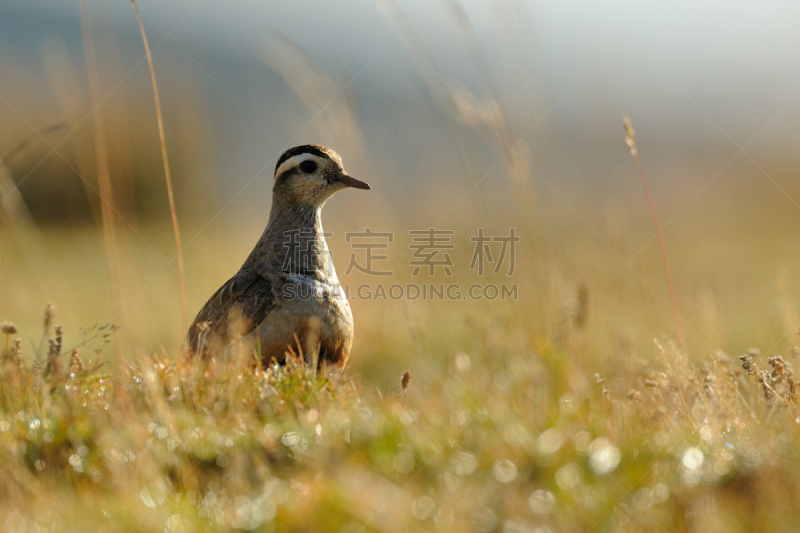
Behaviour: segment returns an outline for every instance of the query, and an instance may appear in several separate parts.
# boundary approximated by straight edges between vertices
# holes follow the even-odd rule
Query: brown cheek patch
[[[297,174],[299,171],[298,167],[294,167],[287,170],[281,174],[274,177],[274,181],[276,184],[281,183],[287,183],[290,177]]]

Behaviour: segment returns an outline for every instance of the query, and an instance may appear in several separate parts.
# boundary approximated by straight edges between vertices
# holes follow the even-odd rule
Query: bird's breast
[[[340,285],[323,279],[293,273],[282,280],[276,307],[259,327],[259,333],[262,344],[265,348],[264,355],[280,361],[290,345],[297,352],[297,340],[300,340],[302,351],[307,352],[319,349],[320,358],[336,364],[343,364],[349,354],[353,337],[353,320],[351,310],[345,294]]]

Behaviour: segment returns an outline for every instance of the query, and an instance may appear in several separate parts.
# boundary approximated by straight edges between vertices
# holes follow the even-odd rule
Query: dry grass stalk
[[[87,2],[83,0],[80,4],[81,21],[85,59],[91,108],[95,110],[91,113],[93,128],[94,145],[103,231],[110,281],[112,311],[115,316],[119,314],[123,308],[121,285],[121,266],[120,251],[114,214],[118,211],[116,207],[110,169],[106,124],[103,110],[100,104],[102,100],[95,47],[92,32],[91,19]],[[116,342],[117,354],[121,355],[124,344]]]
[[[16,334],[17,332],[16,326],[11,322],[4,321],[0,329],[5,336],[5,341],[4,352],[7,351],[11,341],[12,335]]]
[[[63,344],[63,339],[61,326],[54,326],[55,337],[48,340],[49,350],[46,365],[46,370],[50,378],[55,381],[59,380],[61,376],[59,359]]]
[[[163,119],[157,82],[150,48],[143,23],[136,0],[131,0],[135,12],[147,58],[153,88],[159,134],[160,142],[165,173],[165,177],[177,251],[178,270],[179,274],[182,316],[182,336],[187,331],[186,312],[186,298],[183,257],[182,246],[175,202],[165,138]]]
[[[46,306],[44,319],[43,326],[43,332],[37,352],[37,359],[40,359],[42,355],[42,351],[46,340],[49,333],[55,311],[55,306],[52,302],[48,302]]]
[[[401,36],[399,40],[411,53],[411,58],[417,69],[434,104],[448,117],[454,117],[461,118],[458,109],[458,105],[454,97],[454,93],[441,76],[437,74],[436,64],[421,38],[414,31],[412,24],[413,20],[408,19],[398,4],[393,0],[375,1],[376,6],[395,33]],[[455,141],[460,155],[464,161],[474,188],[479,188],[482,183],[478,160],[464,129],[460,127],[455,121],[446,121],[450,134]],[[479,203],[477,208],[485,216],[487,212],[483,194],[477,194],[476,198]]]
[[[636,164],[640,180],[642,184],[651,215],[655,228],[665,269],[676,328],[676,334],[680,349],[685,355],[686,351],[686,347],[673,279],[664,241],[660,225],[654,203],[646,180],[641,161],[639,157],[635,141],[635,132],[628,118],[626,116],[622,121],[626,132],[626,143],[628,146]]]

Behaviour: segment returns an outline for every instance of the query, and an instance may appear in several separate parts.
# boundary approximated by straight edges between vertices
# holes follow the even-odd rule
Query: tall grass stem
[[[685,356],[686,348],[682,327],[681,316],[679,311],[676,293],[665,244],[657,214],[638,152],[635,140],[635,132],[628,118],[623,118],[623,123],[626,133],[626,142],[634,159],[656,231],[666,275],[674,318],[677,338],[680,349]]]
[[[111,176],[106,123],[103,108],[100,104],[102,100],[97,62],[97,58],[88,3],[84,0],[80,1],[80,18],[82,31],[86,70],[92,114],[92,128],[96,170],[101,208],[101,217],[109,274],[112,312],[115,317],[123,310],[121,279],[120,249],[114,214],[117,210]],[[115,351],[118,356],[123,356],[124,343],[115,340]]]
[[[187,331],[186,312],[186,298],[183,255],[179,226],[175,202],[167,151],[162,113],[158,88],[150,47],[136,0],[131,0],[135,11],[143,43],[146,53],[153,88],[160,142],[170,209],[177,250],[178,271],[179,275],[182,317],[182,328],[184,340]]]

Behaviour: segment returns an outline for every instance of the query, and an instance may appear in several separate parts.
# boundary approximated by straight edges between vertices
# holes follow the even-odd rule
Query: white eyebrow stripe
[[[321,158],[312,154],[307,153],[303,153],[292,157],[283,162],[280,167],[276,171],[274,179],[275,179],[282,174],[291,168],[300,164],[301,162],[309,160],[315,160],[318,164],[321,162]]]

